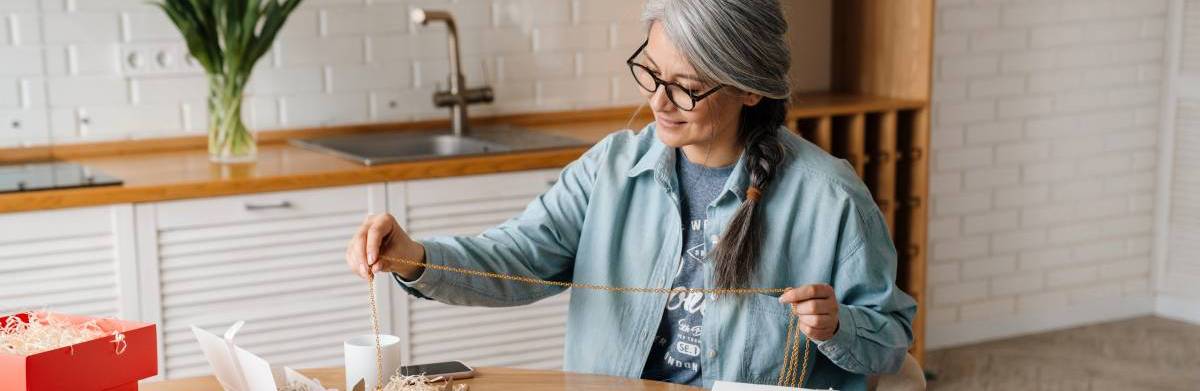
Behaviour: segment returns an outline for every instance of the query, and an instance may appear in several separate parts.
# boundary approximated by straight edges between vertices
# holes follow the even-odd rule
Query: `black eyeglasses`
[[[667,82],[658,77],[655,72],[644,65],[634,62],[635,58],[643,51],[648,43],[647,39],[630,57],[627,62],[637,84],[646,91],[653,93],[658,90],[659,86],[664,86],[669,100],[678,108],[685,111],[692,111],[699,101],[725,86],[719,85],[705,92],[697,94],[686,88],[673,82]]]

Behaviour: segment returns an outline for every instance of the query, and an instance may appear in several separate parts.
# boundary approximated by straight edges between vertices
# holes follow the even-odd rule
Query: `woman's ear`
[[[743,95],[742,102],[744,106],[754,106],[758,104],[762,100],[762,96],[754,93],[747,92]]]

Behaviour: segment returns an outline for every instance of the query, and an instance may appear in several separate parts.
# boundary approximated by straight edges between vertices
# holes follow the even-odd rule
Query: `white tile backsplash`
[[[8,18],[0,18],[0,45],[8,45],[15,44],[13,35],[11,31],[10,22]]]
[[[43,71],[43,60],[42,53],[43,49],[39,47],[33,47],[16,46],[12,47],[0,47],[0,58],[5,59],[0,62],[0,76],[31,76],[40,75]]]
[[[313,38],[318,37],[321,33],[321,14],[319,9],[307,9],[303,7],[298,7],[289,17],[285,25],[278,33],[278,37],[283,38]]]
[[[46,92],[46,87],[43,79],[39,78],[23,78],[20,82],[20,87],[21,107],[28,109],[42,107],[46,106],[47,99]]]
[[[244,120],[247,126],[257,129],[265,129],[280,127],[280,114],[278,98],[266,96],[248,96],[244,102],[243,109]],[[207,117],[206,112],[201,112],[202,115],[196,116],[204,118],[203,124],[207,124]],[[203,129],[203,127],[197,127],[197,129]]]
[[[568,78],[575,75],[576,67],[576,54],[568,52],[561,53],[549,53],[512,56],[508,56],[500,58],[501,80],[508,81],[524,81],[556,78],[561,79]]]
[[[82,44],[69,46],[67,52],[69,70],[72,75],[106,75],[115,73],[120,69],[118,61],[119,50],[117,45],[105,43],[99,44]]]
[[[7,0],[3,2],[0,2],[0,11],[32,11],[38,9],[38,0]]]
[[[382,89],[402,89],[412,85],[412,75],[411,64],[406,62],[386,66],[378,65],[348,66],[332,67],[327,73],[327,80],[330,92],[368,91]]]
[[[207,79],[202,76],[186,76],[184,77],[148,77],[133,79],[131,83],[132,103],[136,105],[175,103],[198,100],[198,97],[205,97],[208,91]]]
[[[534,29],[533,40],[534,51],[547,52],[569,50],[600,50],[609,48],[609,24],[604,24],[549,27],[539,27]]]
[[[41,29],[42,23],[40,18],[40,14],[30,13],[16,13],[9,15],[10,31],[12,44],[17,45],[30,45],[42,42],[42,36]]]
[[[420,118],[431,118],[440,114],[444,114],[445,110],[434,107],[431,96],[434,91],[431,87],[424,89],[417,89],[398,92],[381,92],[372,94],[372,118],[379,120],[401,120],[409,116]],[[469,112],[476,112],[480,109],[478,105],[467,110],[476,109]]]
[[[369,101],[367,93],[339,93],[335,94],[300,94],[287,96],[282,98],[284,120],[283,124],[289,126],[317,126],[344,123],[356,123],[367,122],[369,115]]]
[[[360,64],[365,62],[365,41],[363,37],[354,36],[346,37],[324,37],[316,39],[290,38],[285,38],[278,41],[274,49],[281,54],[281,66],[288,67],[311,65],[333,65]]]
[[[314,66],[283,68],[272,68],[260,66],[255,70],[247,87],[247,93],[251,95],[285,95],[297,93],[310,93],[323,92],[325,85],[324,67]]]
[[[145,1],[134,0],[58,0],[48,1],[43,0],[43,7],[48,3],[66,3],[67,10],[78,11],[113,11],[144,10],[153,7]]]
[[[324,35],[360,35],[368,33],[407,33],[410,27],[409,18],[410,9],[402,5],[378,5],[369,7],[330,8],[320,13],[323,28]]]
[[[604,77],[593,77],[571,80],[539,81],[538,99],[540,104],[552,106],[564,106],[569,105],[573,102],[585,105],[598,105],[610,101],[611,96],[609,79]]]
[[[126,79],[118,76],[83,76],[67,78],[51,78],[46,81],[50,107],[66,107],[92,105],[103,105],[114,106],[129,102],[130,95],[127,87],[128,83]]]
[[[81,119],[80,136],[85,139],[96,140],[106,140],[124,138],[127,134],[137,138],[153,137],[165,133],[183,131],[181,107],[175,104],[157,104],[141,106],[94,106],[78,110]]]
[[[574,0],[574,21],[585,23],[592,23],[597,22],[601,23],[616,22],[635,22],[639,20],[641,10],[642,2],[638,1],[608,1]]]
[[[496,103],[471,106],[471,114],[495,114],[637,104],[642,98],[630,79],[623,60],[643,41],[645,32],[639,18],[643,0],[306,0],[290,17],[274,47],[259,62],[248,87],[244,113],[247,123],[256,130],[380,121],[399,121],[447,117],[447,110],[431,106],[434,87],[447,88],[447,32],[439,22],[424,27],[410,23],[410,11],[416,7],[451,10],[458,21],[464,73],[469,87],[489,83],[496,91]],[[2,145],[71,142],[184,135],[202,131],[207,120],[206,89],[202,72],[195,67],[157,65],[159,52],[182,49],[183,39],[163,13],[143,0],[0,0],[0,109],[7,117],[42,117],[18,131],[0,125]],[[814,69],[827,69],[829,31],[810,32],[806,31],[795,50],[818,44],[818,53],[801,56]],[[806,5],[789,10],[789,17],[806,26],[827,16],[828,0],[806,0]],[[829,83],[825,74],[804,82],[798,89],[821,89]],[[1140,99],[1135,90],[1108,98],[1120,100]],[[809,3],[822,13],[804,12]],[[142,64],[136,69],[129,65],[130,57]]]
[[[22,92],[21,83],[18,79],[10,77],[0,77],[0,109],[12,109],[21,106],[22,98],[21,100]]]
[[[496,25],[502,27],[522,27],[526,29],[536,26],[564,26],[570,24],[572,19],[572,2],[559,0],[494,0],[493,5],[493,18]],[[537,12],[529,12],[529,10],[537,10]]]
[[[118,13],[112,12],[69,12],[67,13],[46,13],[42,15],[43,30],[45,42],[55,44],[117,42],[120,38],[120,18]]]
[[[124,40],[130,42],[167,41],[175,40],[179,35],[178,31],[168,18],[164,18],[160,12],[156,10],[152,10],[147,12],[128,12],[122,14],[122,23],[124,36]],[[300,24],[299,17],[295,19],[290,19],[288,23]]]

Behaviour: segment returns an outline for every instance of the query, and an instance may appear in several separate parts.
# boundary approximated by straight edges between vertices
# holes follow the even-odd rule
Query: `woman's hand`
[[[798,317],[800,330],[811,340],[823,341],[832,338],[837,331],[839,326],[838,313],[839,305],[833,288],[827,284],[813,284],[790,289],[781,295],[779,299],[781,303],[791,304],[793,312]]]
[[[367,217],[348,244],[345,257],[348,265],[354,273],[365,279],[378,272],[393,272],[408,280],[413,280],[420,276],[422,268],[413,265],[399,264],[385,260],[382,256],[424,262],[424,248],[420,243],[413,241],[390,214],[375,214]]]

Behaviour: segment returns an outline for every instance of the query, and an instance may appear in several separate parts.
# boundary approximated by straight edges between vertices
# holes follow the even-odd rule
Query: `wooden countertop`
[[[586,151],[586,147],[580,147],[388,164],[368,167],[324,153],[310,151],[287,144],[289,138],[402,130],[417,130],[448,127],[447,120],[383,124],[356,125],[262,132],[257,136],[260,144],[256,163],[231,165],[212,164],[208,160],[204,136],[62,145],[43,147],[0,149],[0,164],[44,160],[59,160],[79,163],[124,180],[122,185],[0,194],[0,213],[124,203],[133,203],[395,181],[562,167]],[[653,119],[649,108],[620,107],[616,108],[472,118],[473,126],[506,124],[579,139],[591,144],[626,126],[638,129]],[[795,95],[788,119],[923,108],[927,102],[879,97],[818,93]]]
[[[579,157],[588,148],[578,147],[387,164],[369,167],[325,153],[311,151],[287,144],[281,134],[260,142],[257,162],[248,164],[223,165],[210,163],[204,145],[123,150],[123,146],[104,145],[99,149],[112,148],[111,154],[97,154],[74,146],[55,158],[82,164],[123,180],[123,185],[0,194],[0,213],[122,203],[131,203],[323,187],[561,167]],[[625,112],[626,119],[590,118],[582,122],[555,121],[522,125],[532,130],[575,138],[591,144],[624,127],[629,117]],[[403,125],[389,126],[377,125],[370,129],[346,129],[347,133],[355,132],[404,129]]]
[[[599,375],[554,371],[483,367],[476,369],[476,377],[455,382],[469,385],[469,391],[510,390],[546,391],[575,390],[602,390],[689,391],[702,389],[675,384]],[[140,391],[218,391],[222,388],[213,376],[202,377],[140,384]],[[343,368],[324,368],[322,369],[299,370],[306,375],[314,377],[326,387],[341,389],[345,387],[344,372]]]

